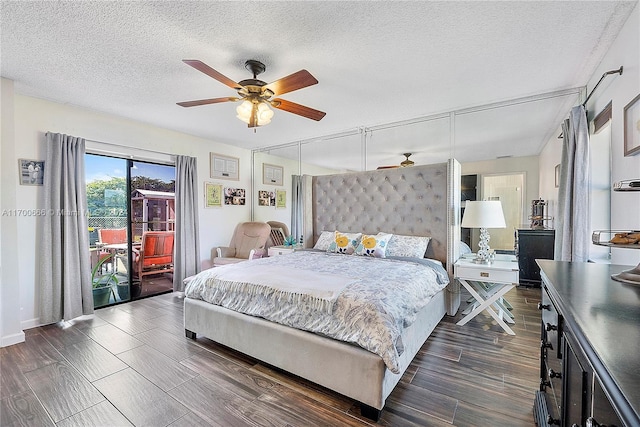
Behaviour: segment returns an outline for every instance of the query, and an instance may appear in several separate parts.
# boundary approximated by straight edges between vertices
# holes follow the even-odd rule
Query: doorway
[[[88,218],[94,304],[97,308],[173,291],[173,266],[175,218],[175,166],[93,154],[85,154],[85,174],[87,193]]]
[[[501,201],[506,224],[506,228],[502,229],[490,229],[489,231],[491,238],[490,248],[502,251],[513,251],[515,244],[515,232],[523,223],[524,201],[524,193],[525,173],[513,173],[511,174],[489,175],[483,176],[483,196],[485,200],[497,200]]]

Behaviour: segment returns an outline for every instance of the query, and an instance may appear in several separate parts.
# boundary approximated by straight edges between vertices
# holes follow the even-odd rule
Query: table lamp
[[[500,201],[466,201],[464,214],[462,220],[461,227],[468,228],[480,228],[480,236],[479,249],[473,262],[486,264],[490,263],[489,252],[489,243],[490,237],[487,228],[506,228],[506,225]]]

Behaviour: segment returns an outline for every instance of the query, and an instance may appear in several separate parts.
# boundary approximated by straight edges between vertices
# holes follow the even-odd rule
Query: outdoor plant
[[[99,306],[108,304],[108,297],[106,298],[106,302],[100,300],[103,304],[96,303],[96,299],[100,298],[97,293],[102,291],[107,295],[113,295],[115,302],[115,294],[112,285],[117,285],[119,282],[115,272],[109,272],[105,274],[98,274],[104,264],[113,258],[113,254],[100,260],[93,268],[91,273],[92,287],[94,291],[94,305]]]

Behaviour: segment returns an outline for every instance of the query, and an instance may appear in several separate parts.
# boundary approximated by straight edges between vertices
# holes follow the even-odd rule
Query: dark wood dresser
[[[540,271],[535,259],[554,259],[555,230],[551,229],[517,229],[515,237],[515,250],[520,272],[519,273],[520,284],[523,285],[539,287],[541,283]]]
[[[538,427],[554,426],[569,427],[601,427],[640,427],[640,286],[628,285],[612,280],[609,276],[630,267],[589,263],[575,263],[546,260],[538,260],[542,278],[542,302],[538,305],[542,312],[541,340],[540,387],[535,396],[534,417]]]

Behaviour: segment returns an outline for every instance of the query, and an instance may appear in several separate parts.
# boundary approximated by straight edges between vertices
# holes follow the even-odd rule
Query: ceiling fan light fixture
[[[409,160],[409,155],[410,157],[412,153],[404,153],[403,155],[407,158],[399,164],[403,167],[407,167],[412,166],[414,165],[414,161]]]
[[[274,113],[269,107],[267,103],[263,101],[258,101],[255,111],[255,122],[257,126],[262,126],[270,123]],[[249,100],[245,100],[236,108],[237,118],[245,123],[250,124],[252,115],[254,111],[254,102]]]
[[[252,102],[248,100],[244,100],[236,109],[237,114],[237,118],[246,123],[249,124],[250,119],[253,107],[253,106]]]

